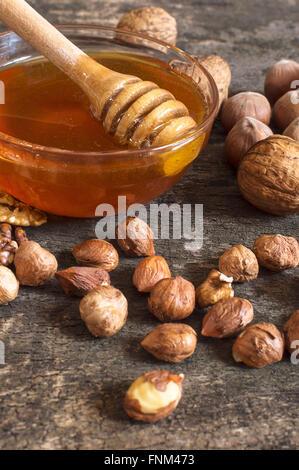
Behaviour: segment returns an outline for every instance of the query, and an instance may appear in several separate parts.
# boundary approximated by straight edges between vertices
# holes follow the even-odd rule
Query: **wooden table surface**
[[[181,364],[173,365],[157,361],[140,347],[140,341],[157,323],[147,310],[146,297],[135,292],[130,279],[137,261],[120,255],[120,265],[111,275],[113,284],[124,292],[129,302],[129,317],[126,325],[118,335],[106,340],[93,339],[79,317],[77,300],[65,296],[55,280],[40,288],[22,288],[18,299],[0,308],[0,338],[6,346],[6,364],[0,367],[0,448],[5,449],[277,449],[295,449],[298,445],[298,366],[292,365],[287,357],[280,363],[256,371],[234,363],[231,353],[233,339],[216,340],[199,336],[198,347],[194,355]],[[177,18],[179,29],[178,45],[190,53],[218,53],[230,63],[233,75],[231,93],[248,90],[263,91],[263,80],[267,67],[284,56],[298,60],[299,40],[298,0],[254,0],[250,2],[235,0],[187,0],[175,2],[158,0],[150,3],[165,8]],[[157,240],[156,245],[158,254],[165,256],[173,272],[187,278],[197,286],[217,263],[220,254],[231,245],[241,243],[251,248],[256,237],[263,233],[279,233],[299,237],[298,216],[276,217],[264,214],[248,204],[239,194],[234,170],[227,165],[224,153],[224,131],[217,121],[208,146],[182,179],[157,202],[202,203],[204,207],[204,246],[197,253],[184,250],[184,240]],[[131,421],[122,410],[123,395],[132,380],[145,371],[160,368],[185,374],[184,393],[178,408],[170,417],[155,424],[142,424]],[[255,308],[255,321],[270,321],[280,327],[298,307],[298,269],[277,274],[261,270],[258,280],[235,287],[236,295],[249,299]],[[32,4],[51,21],[115,25],[122,14],[133,8],[151,4],[143,1],[55,0],[31,0]],[[70,250],[73,245],[95,236],[95,219],[81,220],[51,217],[49,223],[41,227],[28,230],[29,236],[57,255],[61,270],[74,264]],[[199,332],[203,313],[197,309],[186,322]]]

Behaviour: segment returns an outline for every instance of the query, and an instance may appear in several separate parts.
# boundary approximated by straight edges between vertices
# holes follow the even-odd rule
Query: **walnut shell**
[[[291,354],[299,348],[299,344],[294,344],[295,341],[299,342],[299,310],[295,311],[297,312],[294,312],[287,322],[284,324],[283,329],[284,336],[287,350],[288,350],[290,354]]]
[[[144,374],[136,379],[129,388],[126,393],[124,403],[124,409],[129,417],[138,421],[143,421],[148,423],[152,423],[168,416],[177,406],[182,394],[182,383],[184,378],[183,374],[174,374],[164,370],[156,370]]]
[[[145,7],[132,10],[123,16],[118,23],[117,28],[139,33],[164,41],[175,46],[177,35],[177,24],[175,18],[173,17],[162,8],[152,6],[150,7]],[[137,38],[133,36],[119,34],[116,36],[120,39],[130,43],[147,45],[149,43],[145,39]]]
[[[266,212],[277,215],[285,215],[299,212],[299,143],[288,137],[277,135],[273,135],[257,143],[248,151],[239,165],[238,174],[238,185],[241,192],[245,199],[258,208]]]
[[[81,300],[79,308],[82,320],[84,321],[89,331],[96,337],[109,337],[119,332],[126,322],[128,313],[128,302],[122,292],[112,286],[100,286],[90,292]]]
[[[219,270],[227,276],[231,276],[234,282],[247,282],[253,279],[257,278],[259,270],[258,260],[255,255],[251,250],[246,247],[242,245],[235,245],[224,252],[219,259]]]
[[[180,276],[160,280],[152,289],[148,301],[149,310],[161,321],[165,322],[179,320],[186,318],[194,311],[195,305],[195,289],[193,284]]]
[[[298,267],[299,261],[299,244],[295,238],[281,235],[262,235],[255,240],[254,245],[254,251],[260,264],[264,267],[272,271],[282,271],[286,269]]]
[[[276,126],[283,131],[290,125],[293,120],[299,117],[299,90],[291,90],[284,94],[275,104],[273,110],[273,116]]]
[[[45,284],[46,282],[54,277],[58,265],[55,256],[51,253],[43,248],[37,243],[33,241],[24,241],[19,247],[15,255],[14,262],[16,270],[16,276],[21,285],[34,286],[39,286]]]
[[[136,256],[155,256],[155,251],[153,241],[154,236],[152,231],[148,225],[142,220],[137,217],[128,217],[116,227],[116,235],[118,244],[121,249],[128,255],[133,257]]]
[[[91,239],[83,242],[73,247],[72,252],[78,264],[89,267],[98,267],[103,269],[109,272],[117,267],[119,259],[118,254],[116,250],[111,243],[104,240],[98,239]]]
[[[151,256],[145,258],[139,262],[135,269],[133,276],[133,283],[139,292],[150,292],[153,287],[162,279],[171,277],[171,274],[168,265],[166,261],[163,257],[159,256]]]
[[[223,299],[218,302],[212,307],[209,310],[204,317],[201,334],[205,336],[217,338],[223,338],[234,335],[244,329],[253,319],[254,313],[252,305],[248,300],[240,298],[230,298],[228,299]]]
[[[221,115],[221,121],[224,128],[228,133],[238,121],[240,119],[246,116],[255,118],[267,125],[269,125],[271,117],[271,108],[270,104],[265,96],[259,93],[253,92],[241,92],[227,99],[223,104]]]
[[[248,367],[258,368],[278,362],[282,359],[284,351],[284,340],[282,335],[275,325],[268,323],[260,322],[262,323],[255,324],[245,329],[236,340],[233,346],[233,356],[236,362],[244,362]]]
[[[299,117],[293,120],[285,130],[283,133],[283,135],[287,136],[299,142]]]
[[[158,326],[145,337],[141,343],[141,346],[158,359],[163,361],[175,363],[180,362],[193,354],[197,344],[197,335],[193,328],[186,324],[178,323],[165,323]]]

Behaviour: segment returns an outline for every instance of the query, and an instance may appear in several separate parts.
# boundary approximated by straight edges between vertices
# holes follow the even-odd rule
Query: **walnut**
[[[177,35],[177,26],[175,18],[173,17],[162,8],[152,6],[150,7],[137,8],[125,14],[120,20],[117,26],[117,28],[143,34],[166,42],[175,46]],[[137,44],[148,45],[152,46],[153,43],[134,36],[124,35],[118,33],[117,37],[120,39],[130,43]]]
[[[229,298],[234,296],[234,292],[230,284],[233,282],[233,277],[228,277],[222,273],[215,269],[210,271],[210,272],[206,280],[201,284],[200,284],[196,290],[196,299],[199,306],[203,308],[207,307],[216,303],[220,300],[224,298]]]
[[[284,350],[284,340],[279,330],[273,324],[261,322],[262,323],[255,324],[245,329],[236,340],[233,346],[233,357],[236,362],[244,362],[248,367],[258,368],[278,362],[282,359]]]
[[[124,408],[129,417],[136,420],[152,423],[168,416],[177,406],[182,394],[182,383],[184,378],[183,374],[175,374],[162,370],[155,370],[144,374],[136,379],[131,385],[126,393],[124,403]]]
[[[16,250],[18,249],[18,243],[12,240],[12,228],[8,223],[0,224],[0,265],[9,266],[13,262]]]
[[[100,268],[86,267],[71,267],[65,270],[56,272],[55,276],[59,282],[64,291],[67,295],[81,297],[85,296],[88,292],[101,285],[110,285],[110,277],[108,273],[104,270]]]
[[[229,298],[227,299],[223,299],[216,303],[207,313],[204,317],[201,334],[208,337],[222,338],[234,335],[244,329],[253,319],[254,313],[252,305],[248,300],[240,298]]]
[[[96,337],[109,337],[119,332],[126,322],[128,313],[128,303],[121,291],[111,286],[104,286],[102,285],[88,293],[81,301],[79,306],[81,317],[89,331]]]
[[[299,348],[299,310],[297,310],[289,319],[284,325],[283,327],[283,331],[287,350],[288,350],[290,354],[291,354]],[[298,343],[293,343],[296,342]]]
[[[28,226],[39,226],[47,222],[47,218],[46,214],[39,210],[25,204],[19,201],[9,194],[1,190],[0,191],[0,222],[5,222],[13,225]]]
[[[170,278],[171,276],[170,270],[166,261],[163,257],[159,256],[150,256],[140,261],[136,267],[133,276],[133,283],[139,292],[150,292],[157,282],[165,278]]]
[[[160,280],[152,289],[148,301],[149,310],[161,321],[165,322],[179,320],[186,318],[194,311],[195,305],[195,289],[193,284],[180,276]]]
[[[238,185],[243,197],[256,207],[266,212],[277,215],[285,215],[299,212],[299,143],[286,136],[275,135],[267,138],[254,145],[244,156],[239,166],[238,173]]]
[[[260,264],[264,267],[272,271],[280,271],[291,268],[297,267],[299,263],[299,244],[295,238],[281,235],[262,235],[255,240],[254,245],[254,251]]]
[[[118,244],[125,253],[130,256],[151,256],[155,255],[155,251],[153,241],[153,233],[149,226],[142,220],[137,217],[128,217],[116,228],[116,235]]]
[[[158,326],[145,337],[141,343],[141,346],[158,359],[163,361],[175,363],[180,362],[193,354],[197,344],[197,335],[193,328],[186,324],[178,323],[165,323]]]
[[[117,267],[119,259],[118,254],[116,250],[111,243],[104,240],[96,239],[91,239],[77,245],[73,247],[72,252],[78,264],[89,267],[98,267],[103,269],[107,271],[111,271]]]
[[[242,245],[235,245],[223,253],[219,259],[219,270],[227,276],[233,277],[234,282],[247,282],[253,279],[257,278],[259,270],[258,262],[256,257],[254,253],[249,249]]]

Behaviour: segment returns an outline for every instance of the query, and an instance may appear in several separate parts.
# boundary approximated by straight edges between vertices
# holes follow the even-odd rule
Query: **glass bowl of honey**
[[[92,57],[111,69],[152,81],[161,87],[168,90],[188,107],[190,114],[198,124],[196,128],[183,135],[176,141],[164,146],[136,149],[120,146],[111,135],[105,134],[101,124],[92,114],[88,100],[81,90],[66,76],[14,33],[8,32],[0,34],[0,188],[26,203],[52,214],[74,217],[95,217],[99,204],[110,204],[117,211],[119,196],[126,196],[126,205],[146,203],[169,189],[182,175],[206,145],[218,106],[218,94],[216,85],[210,74],[187,54],[175,47],[139,34],[127,32],[110,27],[83,25],[57,25],[58,29],[67,37]]]

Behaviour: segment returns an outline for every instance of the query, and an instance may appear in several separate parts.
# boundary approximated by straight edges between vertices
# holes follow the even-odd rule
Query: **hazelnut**
[[[139,292],[150,292],[157,282],[162,279],[171,277],[171,274],[168,265],[166,261],[163,257],[159,256],[152,256],[145,258],[139,262],[135,269],[133,277],[133,283]]]
[[[14,263],[16,270],[16,276],[21,285],[34,286],[39,286],[44,284],[48,281],[53,278],[57,269],[57,261],[54,255],[42,247],[37,243],[33,241],[23,241],[20,245],[15,255]]]
[[[295,346],[294,342],[296,341],[299,342],[299,310],[295,311],[297,312],[294,312],[287,322],[284,324],[283,329],[284,337],[286,345],[286,347],[290,354],[291,354],[299,348],[298,342]]]
[[[161,280],[152,288],[148,302],[149,309],[159,320],[164,322],[183,319],[189,316],[194,311],[195,305],[195,289],[192,283],[179,276]]]
[[[4,304],[13,300],[17,297],[19,289],[19,283],[14,274],[10,269],[6,267],[1,265],[0,268],[0,304]]]
[[[229,162],[232,166],[237,167],[245,154],[255,143],[273,134],[272,130],[268,126],[254,118],[246,116],[238,121],[230,131],[227,136],[225,144],[226,155]]]
[[[286,93],[282,96],[279,99],[275,104],[273,110],[273,117],[276,125],[279,129],[283,131],[291,124],[293,120],[299,117],[299,90],[291,90]]]
[[[228,133],[240,119],[244,117],[252,117],[262,122],[267,125],[269,125],[271,117],[271,107],[265,96],[255,92],[241,92],[227,99],[223,104],[221,115],[221,120],[224,128]]]
[[[100,286],[89,292],[81,301],[79,306],[81,317],[89,331],[96,337],[109,337],[119,332],[126,322],[128,311],[128,303],[124,295],[117,289],[111,286]]]
[[[155,256],[155,251],[153,241],[154,236],[152,231],[148,225],[142,220],[136,217],[128,217],[117,227],[116,232],[117,241],[119,246],[124,252],[130,256]]]
[[[104,270],[100,268],[84,267],[71,267],[65,270],[57,272],[55,275],[61,286],[66,294],[72,296],[76,296],[81,297],[85,296],[88,292],[97,287],[103,285],[110,285],[110,277],[108,273]]]
[[[260,264],[264,267],[272,271],[282,271],[286,269],[298,267],[299,261],[299,244],[295,238],[281,235],[262,235],[255,240],[254,245],[254,251]]]
[[[225,298],[229,298],[234,296],[234,292],[231,286],[233,279],[232,277],[228,277],[222,273],[215,269],[210,271],[210,272],[206,280],[201,284],[200,284],[196,290],[196,299],[199,306],[203,308],[207,307],[216,303],[220,300]]]
[[[201,335],[216,338],[223,338],[234,335],[244,329],[253,319],[254,313],[252,305],[248,300],[240,298],[229,298],[221,300],[211,307],[204,317],[203,320]]]
[[[117,28],[144,34],[166,42],[175,46],[177,35],[177,24],[175,18],[173,17],[162,8],[152,6],[148,7],[138,8],[130,11],[123,16],[118,23]],[[117,37],[122,40],[135,44],[141,44],[146,45],[150,44],[151,48],[153,43],[140,38],[132,37],[118,33]]]
[[[98,267],[103,269],[107,271],[111,271],[117,267],[119,258],[116,249],[112,245],[112,244],[104,240],[96,239],[90,239],[73,247],[72,251],[75,258],[78,264],[85,266],[94,267]]]
[[[290,90],[291,83],[299,78],[299,63],[292,60],[287,60],[283,59],[271,66],[268,71],[266,75],[264,87],[265,94],[272,105],[283,95]]]
[[[168,416],[177,406],[182,394],[182,383],[184,378],[184,374],[175,374],[162,370],[155,370],[146,373],[137,378],[130,386],[126,393],[124,403],[124,409],[128,416],[138,421],[143,421],[149,423],[155,422]]]
[[[235,245],[224,252],[219,259],[219,270],[227,276],[233,277],[233,282],[247,282],[258,277],[259,267],[257,259],[255,255],[251,250],[246,247],[242,245]]]
[[[180,362],[193,354],[197,344],[197,334],[189,325],[177,323],[165,323],[158,326],[145,337],[141,343],[141,346],[158,359],[163,361],[175,363]]]
[[[294,119],[285,130],[283,133],[283,135],[287,136],[299,142],[299,117],[298,117]]]
[[[244,362],[248,367],[259,368],[264,367],[264,366],[278,362],[282,359],[284,350],[284,340],[282,335],[275,325],[268,323],[260,322],[262,323],[255,324],[247,328],[239,335],[234,344],[232,352],[234,360],[237,362]]]
[[[273,135],[254,145],[246,154],[240,163],[238,170],[238,186],[244,198],[258,208],[266,212],[277,215],[285,215],[299,212],[299,194],[298,190],[299,170],[299,143],[288,137],[279,135]]]

